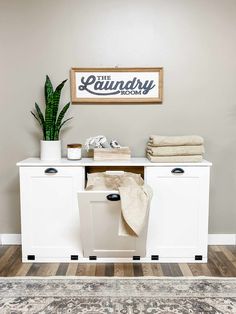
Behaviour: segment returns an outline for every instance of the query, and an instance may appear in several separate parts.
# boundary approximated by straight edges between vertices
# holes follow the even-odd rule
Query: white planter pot
[[[41,145],[40,155],[40,159],[46,161],[56,160],[60,160],[61,158],[61,142],[60,140],[56,141],[47,141],[41,140],[40,147]]]

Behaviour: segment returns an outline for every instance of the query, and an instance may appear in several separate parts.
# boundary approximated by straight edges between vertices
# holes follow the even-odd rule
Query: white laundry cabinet
[[[30,158],[18,163],[20,170],[22,251],[23,262],[133,262],[137,260],[143,262],[207,262],[207,256],[209,185],[210,168],[211,163],[204,161],[200,163],[151,163],[145,158],[133,158],[128,161],[118,161],[96,162],[92,159],[86,158],[79,161],[70,161],[65,159],[55,162],[46,162],[36,158]],[[147,226],[146,254],[139,256],[140,251],[137,239],[119,239],[116,233],[116,224],[107,225],[104,229],[103,219],[99,219],[99,203],[94,214],[89,205],[89,201],[94,202],[91,196],[93,192],[83,191],[86,183],[85,168],[94,166],[143,167],[145,183],[149,184],[153,190],[153,194]],[[92,246],[94,240],[100,248],[99,237],[104,240],[106,231],[111,238],[103,245],[108,252],[105,258],[98,254],[89,257],[89,248],[83,247],[85,242]],[[83,209],[83,215],[92,219],[85,225],[81,225],[84,220],[78,205],[78,195],[83,195],[82,205],[88,203],[88,215],[86,211],[86,205]],[[107,213],[116,220],[118,216],[117,212],[110,213],[107,208],[101,208],[101,213]],[[87,241],[82,242],[81,230],[90,231]],[[98,196],[100,192],[95,192],[92,197]],[[112,246],[111,239],[114,239],[114,251]],[[105,197],[104,193],[98,197]],[[114,206],[113,211],[118,209]]]
[[[62,167],[38,166],[36,167],[20,167],[21,210],[22,247],[23,257],[23,261],[39,260],[46,261],[69,260],[67,259],[81,252],[80,233],[79,214],[77,202],[77,191],[82,189],[84,184],[83,173],[83,168],[79,167]]]
[[[146,167],[145,178],[146,176],[146,183],[150,185],[154,191],[149,218],[147,256],[154,255],[158,255],[159,259],[165,261],[191,261],[198,260],[206,262],[207,258],[208,224],[209,183],[209,167],[189,166],[166,166],[164,167]]]

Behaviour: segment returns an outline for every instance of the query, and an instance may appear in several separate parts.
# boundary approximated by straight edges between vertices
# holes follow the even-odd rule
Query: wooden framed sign
[[[72,103],[148,103],[162,103],[163,87],[163,68],[71,68],[71,93]]]

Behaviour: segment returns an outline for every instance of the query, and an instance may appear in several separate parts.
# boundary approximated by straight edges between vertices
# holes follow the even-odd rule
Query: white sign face
[[[148,102],[152,103],[157,102],[157,103],[162,101],[162,68],[154,68],[126,69],[71,69],[71,80],[72,102],[78,102],[83,103],[87,102],[94,103],[117,103],[142,102],[146,103]]]

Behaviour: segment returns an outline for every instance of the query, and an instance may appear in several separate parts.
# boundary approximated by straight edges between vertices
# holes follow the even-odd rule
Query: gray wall
[[[210,233],[236,233],[235,197],[236,193],[236,100],[236,0],[230,0],[98,0],[0,0],[0,85],[1,113],[0,134],[1,138],[0,169],[0,233],[20,233],[19,212],[19,195],[18,172],[15,163],[22,159],[39,154],[39,143],[40,135],[38,127],[29,113],[35,101],[43,103],[43,88],[45,74],[49,74],[55,84],[68,77],[70,67],[135,66],[164,66],[164,105],[74,105],[69,114],[75,117],[63,134],[63,142],[84,142],[85,138],[93,135],[104,134],[110,138],[118,138],[122,144],[130,145],[134,156],[143,156],[146,141],[149,134],[177,135],[184,134],[201,134],[206,140],[206,158],[213,162],[211,181]],[[63,94],[63,102],[69,99],[69,82]]]

